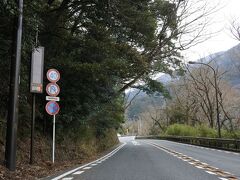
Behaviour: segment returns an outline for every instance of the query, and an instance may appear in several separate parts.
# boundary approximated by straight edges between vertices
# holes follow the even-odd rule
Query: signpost
[[[35,48],[34,48],[32,52],[31,65],[31,74],[30,87],[30,91],[32,94],[32,115],[31,132],[31,136],[30,155],[30,164],[33,164],[34,156],[33,151],[34,153],[33,147],[34,149],[34,137],[35,119],[35,109],[36,93],[42,93],[43,91],[43,78],[44,60],[44,47],[39,47]],[[37,39],[36,41],[36,46],[37,46]],[[37,38],[37,35],[36,36]]]
[[[52,153],[52,161],[54,164],[55,158],[55,115],[59,113],[60,108],[58,103],[55,101],[60,101],[60,99],[59,97],[55,97],[60,93],[60,88],[56,83],[60,78],[60,73],[55,69],[49,69],[47,72],[47,78],[51,83],[48,84],[46,88],[46,91],[49,96],[46,96],[46,100],[49,101],[46,105],[45,107],[46,111],[48,114],[53,116],[53,136]]]
[[[30,91],[32,93],[42,93],[43,89],[43,73],[44,55],[44,47],[37,47],[39,48],[34,48],[32,53],[31,68],[31,74]]]

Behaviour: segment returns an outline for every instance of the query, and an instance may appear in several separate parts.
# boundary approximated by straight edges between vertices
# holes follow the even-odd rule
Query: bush
[[[166,135],[181,136],[195,136],[193,137],[197,136],[198,133],[197,132],[196,128],[186,125],[180,124],[175,124],[171,125],[168,127],[166,131]]]
[[[208,127],[204,125],[201,125],[196,127],[198,134],[197,136],[200,137],[205,137],[216,138],[217,136],[217,131],[214,129]]]
[[[233,139],[239,139],[240,137],[240,131],[238,131],[240,130],[231,132],[224,130],[221,131],[222,135],[222,138]]]
[[[178,136],[185,136],[200,137],[218,138],[217,130],[210,128],[204,125],[201,125],[194,127],[188,125],[180,124],[173,124],[168,127],[165,133],[165,135]],[[238,131],[231,132],[222,129],[221,132],[222,138],[237,139],[239,139],[240,137],[240,133],[239,129]]]

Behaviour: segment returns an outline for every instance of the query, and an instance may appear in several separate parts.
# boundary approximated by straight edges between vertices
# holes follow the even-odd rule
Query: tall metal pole
[[[32,93],[32,115],[31,130],[31,137],[30,152],[30,164],[33,164],[34,162],[34,135],[35,131],[34,133],[35,127],[35,114],[36,104],[35,106],[36,102],[36,94],[34,93]],[[38,25],[37,28],[35,39],[36,37],[35,42],[35,47],[38,47]],[[32,59],[31,59],[32,61],[34,60]]]
[[[15,48],[11,59],[11,74],[10,81],[9,102],[8,116],[7,125],[6,142],[5,153],[5,160],[6,166],[9,170],[14,171],[16,168],[16,145],[17,137],[18,115],[18,107],[19,85],[20,81],[19,77],[20,73],[21,55],[22,30],[23,8],[23,0],[19,0],[18,3],[18,13],[19,11],[16,36],[16,39],[13,39],[14,42],[16,40]]]
[[[31,131],[31,138],[30,153],[30,164],[33,164],[34,162],[34,149],[33,151],[34,145],[34,135],[35,119],[35,102],[36,96],[34,92],[32,95],[32,116]]]
[[[52,161],[54,164],[55,160],[55,115],[53,115],[53,138],[52,151]]]
[[[214,79],[215,93],[216,103],[217,119],[218,133],[218,137],[221,138],[221,132],[220,119],[219,108],[218,93],[217,77],[217,76],[216,72],[214,68],[208,64],[203,63],[199,62],[195,62],[191,61],[187,63],[192,64],[199,64],[204,65],[210,68],[210,70],[211,68],[214,74]]]

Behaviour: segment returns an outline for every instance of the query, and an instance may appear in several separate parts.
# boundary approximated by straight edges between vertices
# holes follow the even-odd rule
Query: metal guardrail
[[[182,136],[137,136],[136,139],[157,139],[166,140],[183,143],[188,144],[201,146],[213,148],[226,150],[231,151],[240,152],[240,140],[238,139],[231,139],[213,138],[196,137]]]

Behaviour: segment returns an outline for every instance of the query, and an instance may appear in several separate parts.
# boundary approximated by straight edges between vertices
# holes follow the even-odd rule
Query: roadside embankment
[[[56,147],[56,157],[55,162],[56,163],[52,164],[51,159],[51,155],[52,151],[51,146],[51,139],[45,137],[39,136],[35,137],[34,154],[34,164],[30,166],[29,161],[30,138],[26,138],[18,140],[17,155],[17,167],[15,172],[11,172],[6,169],[4,165],[4,143],[1,143],[0,156],[1,160],[0,169],[0,179],[23,180],[21,179],[28,180],[44,177],[49,175],[54,174],[59,171],[85,163],[95,159],[108,151],[119,143],[115,130],[112,129],[105,132],[103,136],[99,137],[91,136],[86,139],[82,138],[80,141],[67,138],[60,142],[57,142]]]

